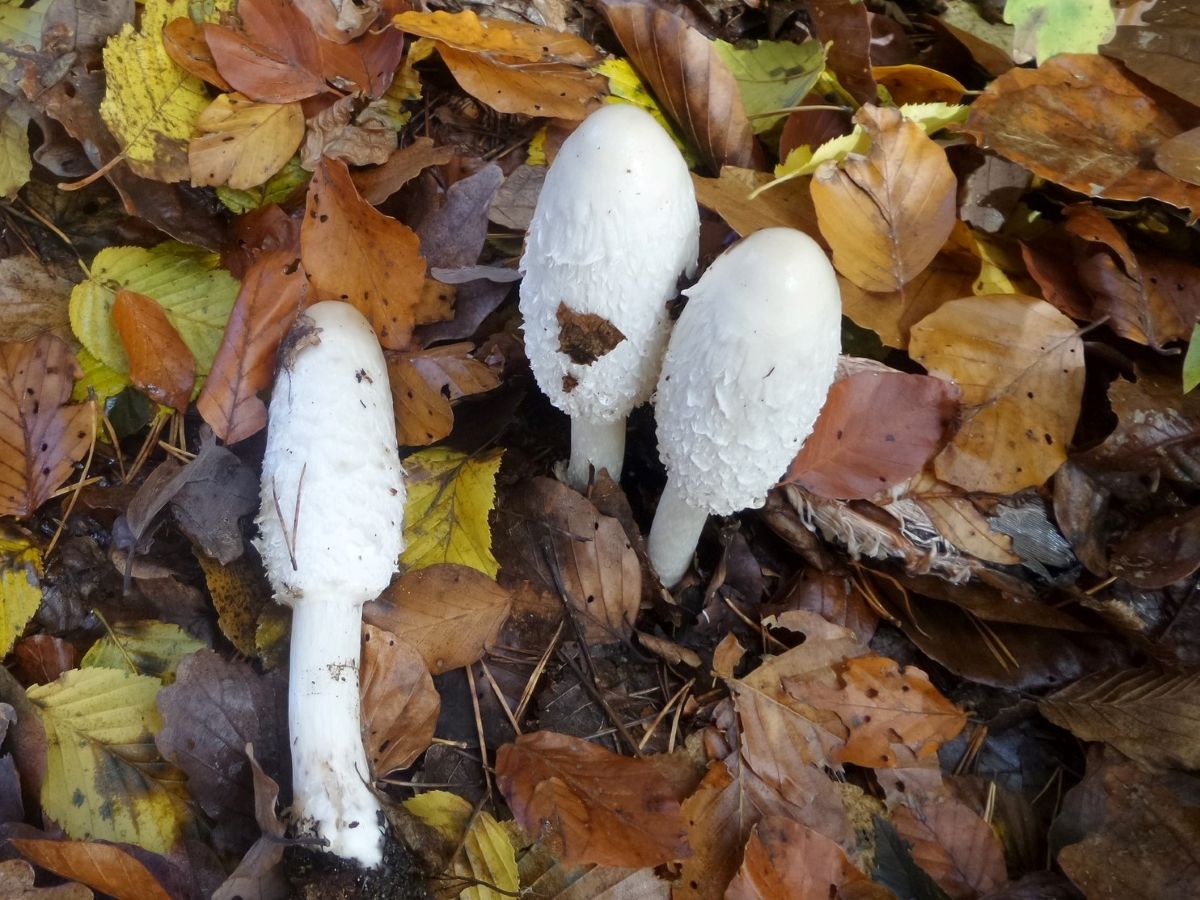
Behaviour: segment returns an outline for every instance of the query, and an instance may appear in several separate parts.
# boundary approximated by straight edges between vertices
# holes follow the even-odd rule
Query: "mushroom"
[[[290,655],[289,710],[295,815],[301,832],[317,834],[330,852],[372,868],[383,860],[382,809],[368,782],[370,775],[361,735],[359,671],[363,606],[388,586],[403,546],[402,527],[405,492],[386,366],[377,337],[364,317],[346,302],[318,302],[300,316],[281,349],[281,361],[270,404],[267,442],[262,473],[258,547],[277,600],[293,607]]]
[[[685,574],[709,513],[725,515],[764,504],[767,491],[778,481],[811,431],[833,380],[840,347],[841,303],[835,272],[820,247],[809,236],[790,228],[770,228],[755,233],[724,252],[686,293],[688,301],[673,330],[663,364],[655,402],[659,448],[669,476],[649,534],[648,556],[665,585],[674,587]]]
[[[538,385],[556,407],[571,415],[571,451],[566,480],[579,490],[587,485],[591,467],[619,479],[623,463],[626,419],[632,408],[650,398],[669,329],[667,302],[676,296],[679,274],[694,271],[698,253],[699,214],[687,166],[668,134],[647,112],[628,104],[611,104],[592,113],[564,142],[546,177],[529,229],[521,267],[520,309],[524,319],[526,351]]]

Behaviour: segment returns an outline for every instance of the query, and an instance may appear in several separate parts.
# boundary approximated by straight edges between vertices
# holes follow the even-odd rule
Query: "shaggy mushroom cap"
[[[666,303],[676,295],[679,274],[694,269],[698,252],[698,212],[688,168],[670,137],[647,112],[627,104],[611,104],[592,113],[565,141],[548,173],[530,225],[521,270],[520,310],[524,318],[526,351],[537,382],[555,406],[572,416],[603,423],[622,420],[652,393],[669,327]]]
[[[832,382],[840,349],[841,303],[835,272],[821,248],[808,236],[794,229],[772,228],[754,233],[722,254],[686,294],[689,300],[673,330],[658,385],[656,411],[660,454],[683,501],[696,509],[724,515],[764,504],[767,491],[779,480],[811,430]]]

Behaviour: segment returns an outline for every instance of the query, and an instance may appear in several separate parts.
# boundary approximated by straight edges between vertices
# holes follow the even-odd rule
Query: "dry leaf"
[[[378,600],[367,605],[364,611],[364,621],[399,635],[422,655],[430,672],[436,675],[475,663],[494,642],[512,607],[512,595],[478,570],[454,564],[440,564],[407,573],[392,583]]]
[[[210,373],[197,401],[197,409],[219,437],[227,443],[235,443],[256,433],[268,423],[266,407],[258,394],[270,386],[274,376],[278,345],[308,301],[308,281],[293,251],[275,250],[260,254],[246,273]]]
[[[196,365],[194,356],[167,316],[161,305],[152,298],[129,290],[118,290],[112,309],[113,320],[129,360],[130,377],[134,384],[156,402],[183,412],[187,408],[196,379]]]
[[[330,42],[348,42],[366,32],[376,20],[381,8],[380,0],[294,0],[296,7],[321,37]]]
[[[501,113],[572,120],[580,120],[599,105],[607,92],[607,80],[585,69],[563,64],[527,64],[514,59],[505,64],[486,56],[440,44],[437,50],[461,88],[483,103]]]
[[[427,446],[449,435],[453,426],[452,402],[463,397],[491,390],[499,384],[498,378],[486,365],[470,355],[473,346],[467,342],[411,353],[389,354],[387,360],[397,426],[397,439],[402,446]]]
[[[49,498],[71,471],[74,463],[85,455],[92,432],[89,405],[66,405],[80,371],[74,356],[67,344],[57,337],[45,334],[26,342],[0,344],[0,514],[25,517],[31,514]]]
[[[383,14],[375,20],[375,26],[354,40],[347,42],[341,37],[332,37],[317,27],[322,71],[328,81],[343,90],[365,93],[368,98],[374,99],[383,95],[391,85],[403,58],[406,43],[404,35],[383,19],[407,8],[407,0],[372,0],[371,7]],[[333,8],[329,0],[315,0],[329,8]],[[342,3],[342,10],[350,8],[353,4]],[[309,19],[318,25],[310,14]]]
[[[189,142],[188,155],[192,184],[196,186],[224,185],[234,189],[245,190],[262,184],[283,167],[299,147],[305,131],[304,117],[299,103],[259,103],[235,93],[219,95],[201,114],[196,123],[199,134]]]
[[[872,72],[875,82],[886,89],[896,105],[927,103],[938,103],[957,104],[961,102],[966,89],[957,79],[938,70],[914,64],[889,66],[874,66]]]
[[[96,842],[15,837],[10,842],[23,855],[38,865],[64,878],[85,884],[107,895],[124,900],[170,900],[171,895],[146,866],[119,846]],[[30,893],[31,900],[53,900],[57,895],[45,890]],[[5,891],[1,891],[5,897],[20,897]],[[61,894],[63,900],[71,894]]]
[[[634,759],[617,755],[598,745],[569,736],[543,731],[519,736],[515,742],[499,747],[496,764],[496,781],[518,822],[531,834],[558,844],[560,860],[569,864],[591,863],[632,868],[657,865],[689,855],[679,797],[662,767],[672,761],[665,757]]]
[[[708,39],[670,11],[655,3],[606,0],[601,5],[610,25],[635,68],[652,89],[655,97],[666,112],[697,149],[710,170],[717,171],[726,165],[755,169],[760,167],[761,154],[743,106],[737,82]]]
[[[454,152],[449,148],[436,148],[430,138],[418,136],[411,145],[395,151],[385,163],[372,169],[363,170],[352,173],[353,180],[363,199],[372,204],[381,204],[427,167],[434,165],[444,165],[454,158]]]
[[[1123,538],[1112,547],[1107,566],[1111,574],[1139,588],[1146,589],[1163,588],[1188,578],[1200,568],[1200,508],[1191,508],[1157,518]]]
[[[824,245],[824,239],[819,230],[809,188],[810,178],[799,178],[788,180],[751,199],[750,193],[775,179],[770,173],[722,165],[719,178],[714,179],[692,174],[697,200],[701,205],[718,213],[741,238],[767,227],[789,227],[799,229]]]
[[[926,802],[918,809],[901,807],[893,812],[892,821],[901,837],[910,844],[914,861],[954,900],[968,900],[989,892],[1008,881],[1003,848],[992,827],[966,805],[956,800],[947,799],[940,802]]]
[[[458,50],[492,56],[507,57],[532,63],[563,63],[584,67],[594,65],[601,59],[594,47],[579,36],[529,24],[489,18],[480,18],[473,12],[448,13],[443,11],[425,12],[410,11],[399,14],[393,20],[396,27],[406,33],[435,40]]]
[[[1074,324],[1046,302],[1017,295],[987,295],[948,302],[912,328],[910,355],[933,373],[954,380],[962,388],[963,420],[950,445],[934,460],[937,477],[966,489],[1006,493],[1044,483],[1063,462],[1079,415],[1084,381],[1083,345]]]
[[[302,168],[311,171],[315,169],[323,156],[344,161],[349,165],[359,166],[385,163],[396,148],[397,135],[394,127],[383,122],[370,120],[352,125],[358,98],[348,94],[307,120],[307,131],[303,133],[303,144],[300,161]]]
[[[368,624],[363,625],[363,650],[360,677],[363,737],[374,779],[381,779],[394,772],[408,767],[426,750],[432,741],[440,709],[440,698],[421,654],[397,635]]]
[[[204,25],[204,36],[220,74],[233,88],[253,100],[271,103],[286,103],[301,100],[323,92],[326,88],[322,72],[318,42],[308,21],[291,2],[284,0],[241,0],[237,10],[244,31],[237,31],[222,25]]]
[[[410,337],[424,282],[425,263],[420,254],[419,240],[409,227],[377,211],[358,195],[344,162],[324,159],[314,172],[309,188],[305,216],[301,231],[301,261],[308,274],[316,300],[339,299],[353,304],[371,323],[385,349],[403,349]]]
[[[211,52],[205,39],[202,25],[185,16],[169,21],[163,30],[163,41],[167,53],[176,64],[189,73],[215,86],[223,92],[231,92],[233,88],[218,72]]]
[[[1195,105],[1200,104],[1200,32],[1197,28],[1196,11],[1190,0],[1161,0],[1154,4],[1140,3],[1133,6],[1140,14],[1140,24],[1119,24],[1114,38],[1099,50],[1106,55],[1120,59],[1129,70]]]
[[[0,863],[0,892],[10,900],[92,900],[94,895],[91,890],[82,884],[72,883],[52,887],[40,888],[35,886],[35,873],[31,864],[19,859],[10,859]]]
[[[832,249],[834,265],[840,273],[862,289],[877,292],[898,291],[931,263],[948,239],[955,223],[957,182],[943,150],[917,124],[904,118],[898,110],[866,106],[855,116],[873,138],[867,157],[850,156],[840,164],[830,161],[822,164],[812,178],[812,196],[821,231]]]

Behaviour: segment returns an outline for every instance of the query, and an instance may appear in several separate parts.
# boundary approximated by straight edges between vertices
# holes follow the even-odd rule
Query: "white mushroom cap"
[[[520,310],[524,318],[526,352],[539,385],[555,406],[572,416],[599,422],[618,422],[652,393],[669,326],[666,304],[676,293],[678,275],[695,267],[698,251],[698,211],[687,167],[671,138],[647,112],[628,104],[610,104],[594,112],[566,139],[547,175],[528,232],[521,270]],[[576,352],[576,360],[561,349],[560,303],[572,313],[599,317],[614,326],[623,337],[608,351],[615,334],[599,341],[599,353]],[[596,321],[583,321],[585,331]]]
[[[723,253],[687,293],[689,300],[671,335],[658,386],[656,410],[660,454],[682,500],[694,508],[721,515],[764,504],[767,491],[778,481],[810,432],[832,382],[840,349],[841,303],[835,272],[822,250],[810,237],[794,229],[772,228],[754,233]]]

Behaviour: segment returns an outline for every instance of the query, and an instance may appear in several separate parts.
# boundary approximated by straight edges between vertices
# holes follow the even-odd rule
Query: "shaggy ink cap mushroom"
[[[289,728],[293,766],[294,809],[300,830],[324,839],[328,851],[371,868],[382,861],[382,810],[369,784],[370,774],[361,735],[359,672],[363,603],[374,599],[389,584],[402,549],[405,491],[396,438],[393,406],[385,363],[377,337],[364,317],[348,303],[329,301],[315,304],[300,316],[285,342],[269,408],[269,426],[262,473],[258,547],[277,600],[293,607],[289,678]]]
[[[651,397],[670,325],[666,303],[676,296],[679,275],[694,271],[698,253],[699,216],[688,168],[669,135],[647,112],[627,104],[611,104],[594,111],[564,142],[547,174],[529,229],[521,267],[520,309],[524,319],[526,351],[538,385],[555,406],[571,416],[571,452],[567,480],[574,488],[586,487],[591,467],[619,478],[623,463],[626,419],[633,408]]]
[[[755,233],[725,251],[686,294],[689,300],[674,328],[662,366],[655,404],[660,455],[668,471],[668,482],[655,516],[648,544],[649,557],[664,584],[674,586],[685,574],[708,514],[727,515],[748,507],[760,507],[810,433],[833,381],[840,347],[841,301],[835,272],[821,248],[808,236],[791,228],[770,228]]]

